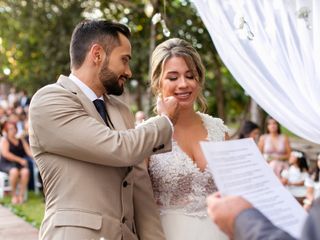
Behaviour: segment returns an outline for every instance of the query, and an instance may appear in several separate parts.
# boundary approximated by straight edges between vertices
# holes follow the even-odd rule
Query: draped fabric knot
[[[105,106],[105,102],[101,99],[97,99],[93,101],[94,104],[98,112],[108,127],[111,128],[111,127],[114,128],[114,127],[108,114]]]

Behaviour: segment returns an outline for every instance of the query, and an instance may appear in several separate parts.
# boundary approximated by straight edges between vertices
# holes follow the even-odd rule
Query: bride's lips
[[[187,99],[191,96],[192,92],[190,91],[186,92],[184,92],[174,93],[174,97],[178,99],[179,100],[183,100]]]

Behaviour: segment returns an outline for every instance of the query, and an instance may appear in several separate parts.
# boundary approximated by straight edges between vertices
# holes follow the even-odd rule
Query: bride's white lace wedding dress
[[[207,168],[202,172],[185,152],[178,146],[177,142],[173,140],[172,151],[167,153],[154,155],[150,158],[149,167],[149,172],[151,177],[155,199],[160,209],[160,215],[162,224],[167,240],[223,240],[228,239],[208,217],[206,209],[206,197],[217,190],[211,174]],[[212,141],[223,141],[226,133],[228,130],[221,119],[211,117],[209,115],[197,112],[202,117],[203,126],[207,129],[208,135],[207,140]]]

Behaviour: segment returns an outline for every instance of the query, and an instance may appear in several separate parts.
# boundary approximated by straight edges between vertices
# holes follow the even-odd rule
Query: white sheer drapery
[[[320,0],[192,0],[209,32],[218,52],[225,64],[238,82],[253,99],[267,112],[287,128],[296,134],[313,142],[320,143],[320,15]]]

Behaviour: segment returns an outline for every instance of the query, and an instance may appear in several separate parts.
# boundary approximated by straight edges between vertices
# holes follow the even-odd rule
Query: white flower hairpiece
[[[299,158],[303,157],[303,153],[298,151],[292,151],[291,154],[298,158]]]

